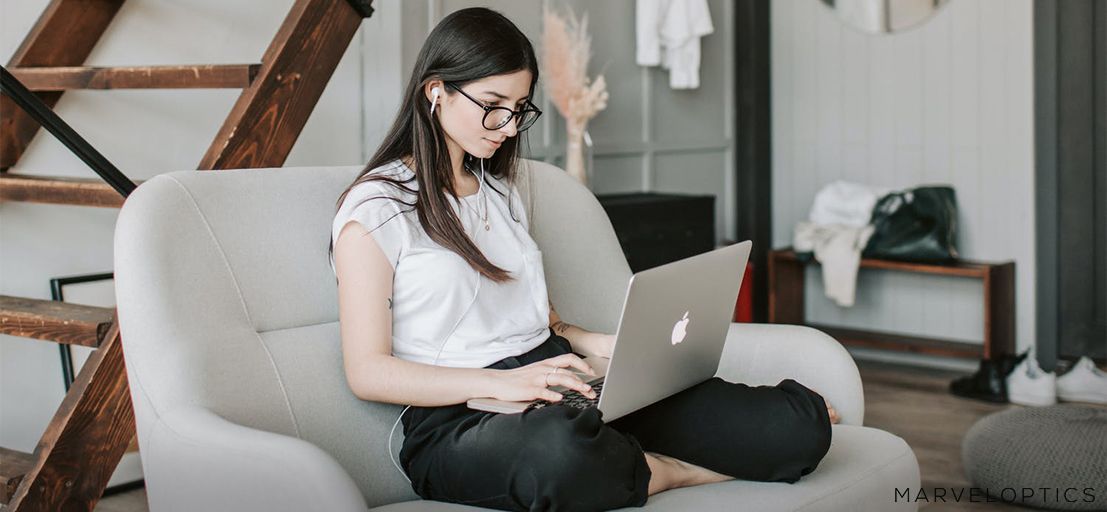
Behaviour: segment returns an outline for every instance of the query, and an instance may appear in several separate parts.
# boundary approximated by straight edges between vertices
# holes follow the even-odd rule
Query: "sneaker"
[[[1071,402],[1085,402],[1101,404],[1107,404],[1107,373],[1099,369],[1089,357],[1083,355],[1068,372],[1057,378],[1056,385],[1058,399]]]
[[[1040,367],[1035,357],[1028,357],[1012,370],[1011,374],[1007,377],[1006,384],[1009,402],[1029,406],[1047,406],[1057,404],[1057,376],[1052,372],[1044,372]]]
[[[1015,367],[1025,359],[1029,353],[1029,349],[1018,355],[1008,355],[993,359],[982,359],[976,372],[971,375],[960,377],[949,383],[949,391],[956,396],[996,403],[1008,403],[1007,391],[1005,382],[1007,377]]]

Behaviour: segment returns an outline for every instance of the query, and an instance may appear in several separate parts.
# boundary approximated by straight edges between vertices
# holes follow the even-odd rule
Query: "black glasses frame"
[[[528,99],[523,109],[516,111],[507,107],[499,106],[489,106],[471,96],[455,84],[451,82],[443,82],[449,87],[459,92],[468,99],[482,108],[485,112],[482,121],[482,126],[489,130],[498,130],[504,126],[514,118],[517,124],[520,118],[527,113],[533,113],[534,117],[526,120],[526,126],[517,126],[516,131],[521,132],[527,130],[534,124],[543,112]],[[498,126],[490,128],[487,124],[487,117],[495,110],[505,110],[511,113],[511,116],[506,118],[504,122]]]

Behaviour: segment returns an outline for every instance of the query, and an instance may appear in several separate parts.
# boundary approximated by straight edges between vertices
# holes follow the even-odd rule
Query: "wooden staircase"
[[[0,98],[0,200],[119,208],[137,184],[129,180],[50,111],[67,89],[167,88],[242,88],[242,93],[196,168],[203,170],[281,167],[362,20],[372,14],[372,0],[296,0],[259,63],[223,65],[120,67],[86,67],[83,63],[120,8],[124,0],[52,0],[6,66],[31,101],[17,102],[7,86]],[[0,295],[0,334],[95,348],[81,369],[32,454],[0,448],[0,508],[18,511],[92,510],[129,444],[134,447],[135,427],[115,309]],[[101,178],[34,176],[8,172],[19,160],[45,120],[50,131],[91,166]]]

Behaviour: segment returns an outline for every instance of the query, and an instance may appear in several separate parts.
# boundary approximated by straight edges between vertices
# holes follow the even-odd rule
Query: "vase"
[[[594,147],[589,132],[585,130],[582,137],[583,143],[583,150],[584,156],[582,161],[584,169],[585,184],[589,189],[593,189],[594,185]]]
[[[565,171],[591,190],[592,185],[593,159],[593,148],[591,136],[583,126],[577,127],[570,126],[567,130],[567,147]]]
[[[567,137],[566,160],[565,170],[568,174],[579,182],[587,186],[587,177],[585,176],[583,146],[583,136],[584,130],[570,124],[567,128]]]

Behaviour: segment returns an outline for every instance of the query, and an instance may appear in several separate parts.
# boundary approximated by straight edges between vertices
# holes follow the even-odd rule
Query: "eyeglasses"
[[[516,118],[517,131],[522,132],[532,126],[542,113],[535,105],[528,100],[522,110],[515,111],[503,106],[489,106],[471,96],[451,82],[444,82],[448,86],[457,91],[486,111],[481,123],[487,130],[497,130],[508,124],[512,118]]]

